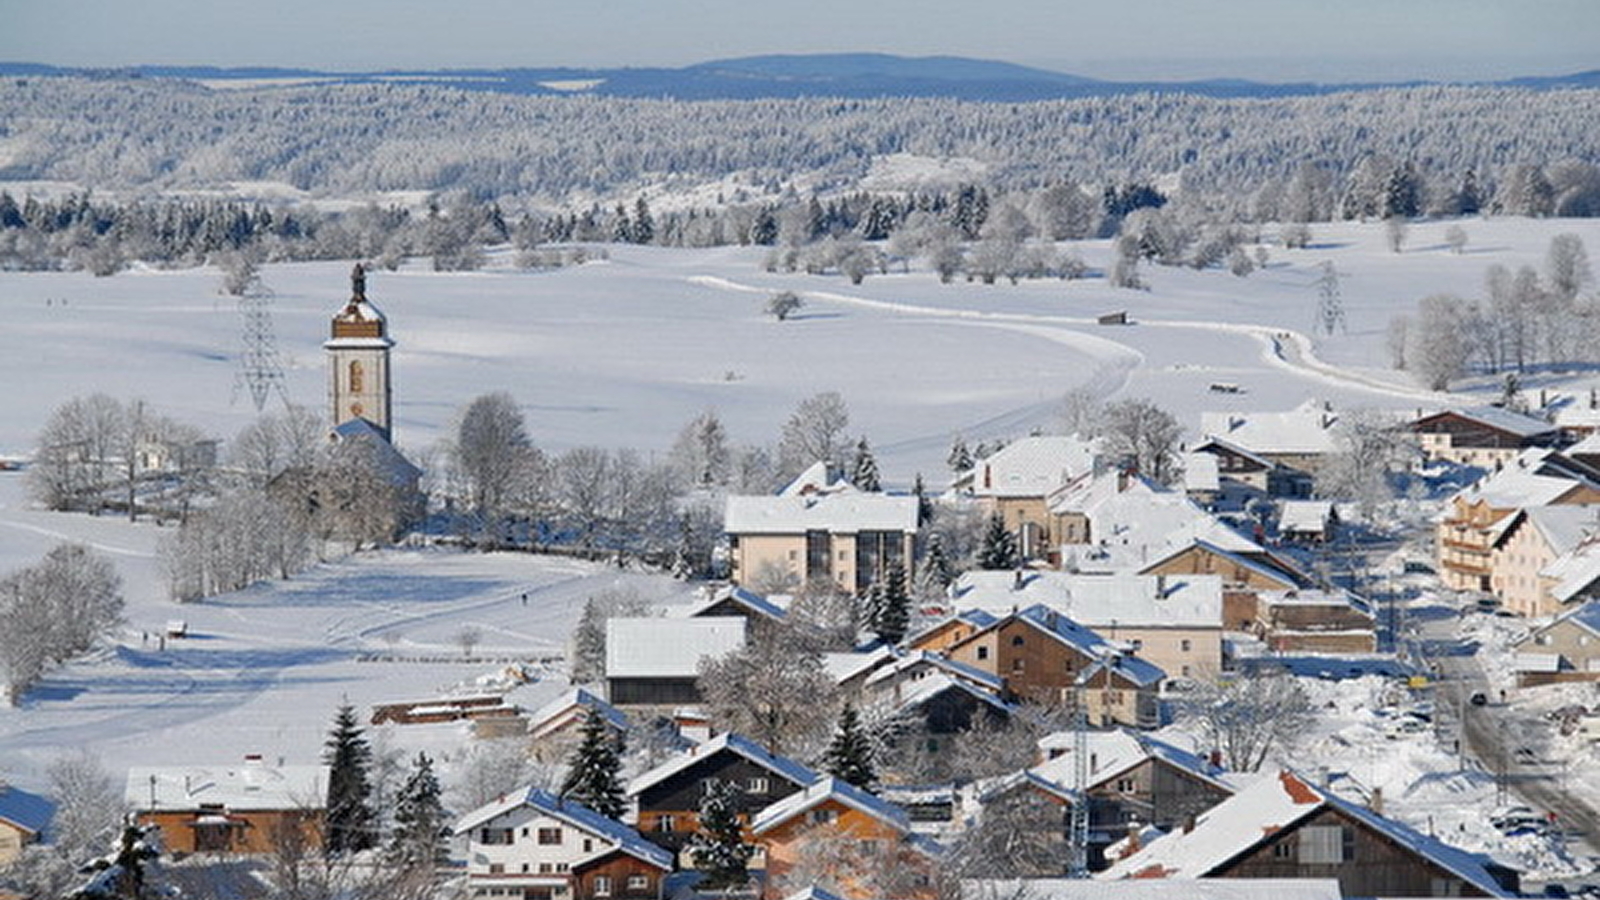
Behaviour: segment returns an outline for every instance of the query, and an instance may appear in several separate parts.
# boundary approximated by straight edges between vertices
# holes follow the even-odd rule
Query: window
[[[1117,779],[1116,786],[1116,791],[1124,793],[1130,793],[1136,790],[1136,783],[1135,779],[1129,778]]]
[[[1337,864],[1346,861],[1346,850],[1345,829],[1338,825],[1317,825],[1303,827],[1298,833],[1298,861],[1302,864]]]
[[[352,393],[359,393],[364,391],[364,372],[363,367],[360,361],[351,361],[349,365],[349,388]]]
[[[504,864],[500,863],[490,863],[489,870],[490,874],[504,874]]]
[[[1012,637],[1011,644],[1014,647],[1019,647],[1024,646],[1025,642],[1024,636],[1017,635]]]
[[[1025,668],[1025,660],[1021,658],[1014,658],[1012,665],[1012,672],[1019,674],[1024,672]]]
[[[530,873],[530,863],[521,863],[521,873]]]
[[[824,809],[815,809],[810,812],[809,819],[812,824],[828,824],[835,820],[835,811],[831,809],[822,808]]]
[[[648,875],[634,874],[628,877],[627,882],[627,888],[631,891],[645,891],[649,890],[650,884]]]
[[[658,832],[672,832],[676,830],[674,817],[670,815],[662,815],[657,818],[654,829]]]
[[[1283,839],[1274,844],[1272,850],[1272,855],[1274,859],[1287,859],[1292,858],[1294,849],[1293,842],[1287,839]]]
[[[1189,639],[1182,639],[1180,643],[1180,649],[1184,652],[1190,652],[1192,649],[1192,641]]]
[[[765,794],[770,792],[770,783],[768,778],[764,777],[752,777],[748,779],[748,792],[752,794]]]
[[[584,853],[589,853],[593,851],[593,840],[590,838],[584,838],[582,844]]]
[[[539,864],[539,874],[551,874],[553,870],[552,864],[548,862],[543,862]]]
[[[987,660],[989,657],[989,648],[985,646],[978,646],[976,653],[976,658],[979,660]]]
[[[542,827],[538,829],[537,838],[537,843],[542,846],[559,845],[562,843],[562,829],[558,827],[551,828],[547,827]]]
[[[595,877],[594,882],[594,895],[598,897],[609,896],[611,893],[611,880],[609,876],[600,875]]]
[[[509,828],[501,829],[484,828],[480,830],[480,843],[488,845],[509,845],[513,843],[514,837],[514,830]]]

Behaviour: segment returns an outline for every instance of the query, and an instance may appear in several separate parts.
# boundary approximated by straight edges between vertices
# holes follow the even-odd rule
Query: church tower
[[[393,342],[388,338],[385,317],[365,297],[365,269],[358,263],[352,271],[352,296],[344,308],[332,318],[331,339],[323,344],[329,355],[330,373],[331,425],[334,429],[354,419],[363,419],[381,433],[386,442],[391,440],[391,396],[389,358]]]

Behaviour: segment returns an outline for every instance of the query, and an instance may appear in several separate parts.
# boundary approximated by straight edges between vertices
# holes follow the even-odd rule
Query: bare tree
[[[453,446],[453,463],[465,484],[471,505],[487,535],[497,535],[501,518],[532,474],[536,452],[527,434],[523,416],[512,396],[504,391],[478,396],[465,408],[459,421]]]
[[[1177,475],[1176,454],[1181,430],[1174,416],[1147,400],[1130,398],[1111,403],[1104,407],[1098,432],[1109,456],[1123,461],[1141,474],[1161,483],[1167,483]]]
[[[725,428],[715,411],[707,410],[696,416],[680,431],[669,455],[685,483],[694,487],[727,485],[731,477],[733,460]]]
[[[791,478],[819,460],[842,470],[846,450],[851,443],[845,433],[849,423],[849,412],[840,393],[829,391],[817,394],[801,402],[783,427],[778,450],[778,468],[782,477]]]
[[[833,702],[837,686],[823,667],[821,655],[804,629],[793,626],[755,629],[745,647],[720,657],[704,659],[700,664],[698,683],[705,707],[719,729],[741,733],[764,745],[770,752],[804,756],[827,741],[836,713]]]
[[[116,452],[126,428],[123,404],[108,395],[96,393],[87,397],[74,398],[56,408],[40,433],[34,463],[28,470],[29,488],[34,497],[52,510],[83,510],[98,511],[104,507],[106,490],[116,481]]]
[[[947,864],[965,878],[1019,878],[1063,876],[1067,857],[1065,807],[1054,803],[1025,783],[984,803],[977,822],[964,833],[954,848]]]
[[[1584,243],[1578,235],[1571,233],[1563,233],[1552,238],[1546,256],[1545,273],[1552,292],[1568,302],[1574,299],[1582,288],[1592,281],[1593,277]]]
[[[1337,448],[1318,475],[1318,491],[1321,496],[1355,501],[1358,512],[1364,519],[1373,520],[1384,503],[1394,497],[1388,481],[1390,474],[1404,467],[1413,444],[1406,440],[1392,420],[1370,410],[1349,410],[1342,413],[1333,430]]]
[[[782,291],[770,297],[765,306],[764,311],[781,322],[785,320],[804,306],[802,298],[793,291]]]
[[[325,441],[326,429],[320,417],[306,406],[291,406],[282,412],[265,414],[239,432],[230,445],[229,458],[234,468],[242,473],[249,484],[263,488],[276,477],[293,468],[310,468]]]
[[[53,665],[60,664],[89,650],[122,620],[121,580],[109,562],[83,545],[61,544],[51,550],[39,563],[0,578],[0,670],[4,671],[7,697],[13,705]]]
[[[122,792],[95,754],[80,748],[64,755],[50,764],[47,771],[51,786],[51,795],[58,807],[50,825],[55,849],[70,861],[83,862],[107,846],[115,835],[122,821],[124,804]]]
[[[470,658],[474,648],[482,641],[482,630],[475,626],[468,625],[457,630],[454,635],[454,641],[462,650],[464,657]]]
[[[1203,685],[1188,698],[1179,714],[1197,730],[1207,746],[1221,753],[1225,765],[1230,769],[1247,772],[1257,771],[1275,750],[1287,751],[1305,730],[1312,718],[1310,701],[1294,677],[1280,669],[1240,677],[1221,685]]]
[[[1450,295],[1433,295],[1420,301],[1408,358],[1410,369],[1431,390],[1447,390],[1450,383],[1464,372],[1471,355],[1469,311],[1463,300]]]
[[[1465,229],[1457,224],[1453,224],[1444,231],[1444,240],[1446,244],[1454,254],[1461,255],[1468,243],[1468,235]]]
[[[1326,334],[1331,335],[1337,330],[1345,330],[1346,324],[1345,313],[1341,296],[1339,273],[1331,260],[1325,260],[1320,266],[1316,283],[1318,294],[1317,325]]]

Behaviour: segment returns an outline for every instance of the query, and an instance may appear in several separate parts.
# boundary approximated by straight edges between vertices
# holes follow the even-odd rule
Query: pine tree
[[[586,600],[578,625],[573,631],[570,679],[573,684],[583,684],[598,681],[604,677],[606,612],[596,598],[591,597]]]
[[[634,243],[643,244],[650,244],[655,239],[655,225],[646,200],[641,196],[636,201],[634,218],[630,237]]]
[[[834,737],[823,757],[822,767],[830,774],[854,786],[870,791],[877,778],[874,767],[873,748],[863,729],[858,712],[852,704],[847,704],[841,713]]]
[[[870,449],[867,439],[863,436],[858,442],[852,470],[852,484],[860,490],[868,492],[880,492],[881,488],[879,472],[875,458]]]
[[[941,536],[935,533],[930,535],[925,551],[923,564],[920,569],[919,581],[925,594],[942,593],[955,581],[954,567],[945,552]]]
[[[447,862],[448,852],[441,840],[446,824],[439,783],[433,771],[432,761],[425,752],[419,752],[412,773],[395,800],[395,827],[388,850],[391,863],[407,867],[432,867]]]
[[[931,500],[927,496],[923,477],[919,471],[914,478],[913,494],[917,500],[918,525],[922,527],[933,520],[934,511]]]
[[[889,645],[897,644],[905,637],[910,621],[910,602],[905,567],[895,563],[887,571],[873,628],[878,637]]]
[[[371,761],[371,749],[358,726],[353,706],[346,704],[339,708],[334,727],[326,744],[325,759],[330,768],[326,810],[326,850],[330,853],[365,850],[374,844],[373,825],[374,815],[370,805],[371,787],[368,772]]]
[[[1015,537],[1006,527],[1002,516],[997,513],[990,517],[978,559],[979,568],[986,570],[1003,570],[1016,568],[1020,561]]]
[[[569,760],[569,770],[560,792],[562,797],[579,803],[605,816],[616,819],[624,812],[624,791],[619,778],[621,764],[617,739],[610,733],[603,715],[591,708],[585,717],[581,740]]]
[[[947,457],[947,463],[953,473],[958,474],[972,468],[973,464],[973,458],[963,438],[957,434],[953,439],[950,451]]]
[[[699,829],[690,839],[696,867],[705,874],[699,886],[708,889],[741,888],[748,880],[748,862],[755,848],[744,841],[743,829],[738,817],[739,789],[730,783],[714,779],[706,782],[699,810]]]

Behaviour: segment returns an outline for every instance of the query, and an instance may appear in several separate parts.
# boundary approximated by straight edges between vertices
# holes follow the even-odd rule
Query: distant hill
[[[1107,96],[1137,92],[1185,93],[1217,98],[1294,96],[1411,85],[1419,83],[1268,83],[1236,79],[1112,82],[1003,62],[949,56],[905,57],[884,54],[858,53],[758,56],[711,61],[678,68],[518,68],[342,72],[266,67],[143,66],[106,69],[65,68],[36,64],[0,62],[0,77],[35,77],[62,75],[110,78],[142,77],[183,79],[216,83],[314,79],[336,83],[425,82],[472,90],[528,95],[582,93],[622,97],[662,97],[682,99],[945,97],[968,100],[1009,102]],[[1600,70],[1564,76],[1514,78],[1491,84],[1537,90],[1600,86]]]

